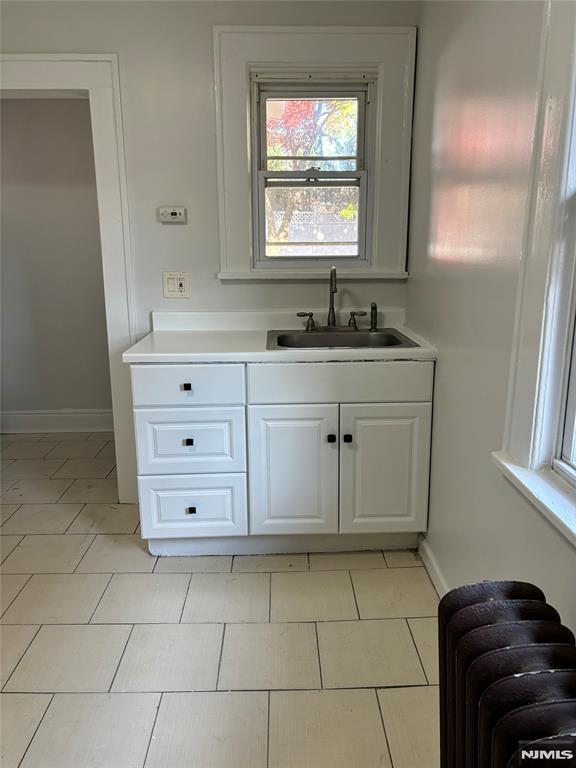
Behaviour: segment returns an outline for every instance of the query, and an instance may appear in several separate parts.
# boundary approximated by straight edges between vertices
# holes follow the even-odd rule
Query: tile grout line
[[[361,618],[358,603],[353,581],[352,576],[351,570],[348,570],[348,573],[351,586],[357,613],[357,619],[361,621]]]
[[[266,753],[266,768],[269,768],[270,762],[270,712],[271,696],[271,692],[269,689],[267,692],[267,730],[266,734],[267,738]]]
[[[0,563],[5,564],[14,551],[15,552],[25,539],[27,535],[13,534],[20,537],[20,541],[7,553],[5,557],[0,557]],[[26,575],[26,573],[21,574],[15,573],[17,574],[12,574],[4,572],[3,571],[3,575]]]
[[[395,768],[395,764],[388,736],[386,729],[384,718],[378,693],[376,688],[373,689],[377,705],[380,715],[380,719],[387,748],[391,766]]]
[[[107,582],[94,608],[91,615],[86,624],[91,625],[95,614],[109,586],[114,575],[114,573],[111,573]]]
[[[269,573],[269,585],[268,606],[268,623],[271,623],[271,609],[272,587],[272,573]]]
[[[386,558],[385,551],[383,550],[378,550],[381,552],[386,568],[389,568],[388,562]]]
[[[142,768],[145,768],[154,732],[160,709],[163,699],[164,692],[160,692],[160,696],[158,701],[158,705],[156,711],[149,737],[145,755],[144,754],[144,759],[142,764]]]
[[[178,624],[182,624],[182,619],[184,612],[190,589],[192,582],[192,578],[194,574],[190,574],[190,578],[189,578],[184,599],[180,613]],[[155,569],[159,559],[158,557],[154,567],[153,573],[155,573]]]
[[[422,660],[419,649],[414,636],[408,619],[406,618],[403,620],[405,621],[418,657],[425,678],[428,686],[431,685],[430,681]]]
[[[12,511],[5,520],[3,520],[1,525],[0,528],[0,532],[1,534],[1,530],[8,521],[17,512],[18,512],[23,505],[21,504],[16,504],[16,509]],[[1,503],[0,506],[2,506]],[[11,534],[6,534],[9,535]]]
[[[10,607],[16,600],[18,598],[25,587],[31,579],[33,574],[3,574],[6,575],[27,575],[28,577],[22,585],[16,594],[9,603],[3,610],[1,614],[0,613],[0,618],[4,616]]]
[[[97,534],[93,534],[93,536],[92,540],[82,555],[82,556],[79,561],[75,567],[73,571],[73,573],[78,573],[78,569],[86,556],[94,544],[95,541],[97,537]],[[83,534],[86,535],[92,535],[90,534]],[[82,534],[77,534],[80,535]]]
[[[78,517],[80,516],[84,509],[87,505],[86,503],[81,503],[81,507],[79,511],[72,521],[70,523],[66,529],[63,535],[67,534],[67,533]]]
[[[133,623],[128,635],[125,645],[120,656],[119,660],[111,681],[107,692],[110,693],[112,692],[112,688],[116,678],[121,665],[129,643],[135,628]],[[93,626],[98,626],[96,625],[90,625]],[[107,625],[110,626],[115,626],[113,625]]]
[[[30,747],[39,730],[42,723],[51,705],[54,700],[56,693],[51,693],[49,701],[25,749],[20,760],[19,760],[17,765],[21,766]]]
[[[7,685],[21,663],[24,657],[32,644],[38,635],[40,631],[44,626],[44,624],[40,624],[37,629],[34,633],[31,639],[20,656],[16,664],[2,686],[1,690],[4,692]],[[5,626],[34,626],[32,625],[2,625]]]
[[[56,499],[54,503],[58,503],[60,500],[73,485],[76,481],[76,479],[72,477],[69,484]]]
[[[314,622],[316,640],[316,644],[318,661],[320,680],[320,685],[321,689],[324,689],[323,678],[322,665],[319,644],[319,639],[317,622]]]
[[[221,668],[225,638],[227,624],[224,622],[223,627],[221,643],[219,658],[217,674],[216,681],[216,686],[215,691],[217,692],[218,690]]]

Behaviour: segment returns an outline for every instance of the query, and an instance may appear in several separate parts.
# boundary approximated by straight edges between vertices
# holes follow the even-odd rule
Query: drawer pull
[[[344,442],[347,443],[352,443],[353,439],[353,438],[352,434],[346,433],[348,434],[344,434],[343,439]]]
[[[194,439],[192,438],[186,438],[184,441],[184,445],[187,446],[193,446],[194,444]]]
[[[335,443],[337,438],[335,434],[328,434],[327,437],[327,442],[330,443]]]
[[[183,383],[182,388],[184,391],[190,391],[192,390],[192,386],[191,383],[187,382],[185,383]]]
[[[186,514],[196,514],[196,510],[197,511],[195,506],[191,507],[186,508]]]

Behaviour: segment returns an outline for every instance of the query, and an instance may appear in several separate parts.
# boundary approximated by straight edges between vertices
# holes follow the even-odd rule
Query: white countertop
[[[401,326],[397,329],[417,343],[419,347],[401,348],[339,349],[294,349],[266,350],[267,330],[156,330],[149,334],[123,354],[123,361],[127,363],[188,363],[249,362],[253,363],[355,361],[426,360],[436,360],[437,349],[405,327]]]

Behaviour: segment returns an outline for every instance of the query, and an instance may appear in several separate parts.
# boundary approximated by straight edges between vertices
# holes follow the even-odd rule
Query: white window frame
[[[251,80],[256,72],[264,79],[285,79],[288,72],[292,82],[328,77],[336,84],[359,82],[367,72],[374,77],[370,106],[373,136],[369,138],[374,148],[367,174],[367,195],[375,214],[366,221],[366,259],[350,259],[339,268],[339,277],[344,280],[402,279],[407,276],[406,265],[412,119],[416,29],[412,27],[214,27],[214,45],[220,250],[220,280],[325,280],[326,267],[315,259],[313,264],[304,259],[271,268],[259,256],[257,244],[253,244],[254,198],[252,175],[254,152],[254,130],[251,123]]]
[[[330,73],[301,73],[299,83],[296,75],[288,70],[273,75],[252,71],[251,102],[253,247],[253,264],[255,269],[324,269],[332,263],[339,267],[353,268],[366,266],[370,259],[369,253],[370,243],[369,233],[373,215],[372,172],[374,132],[371,117],[373,113],[370,109],[371,87],[377,79],[377,74],[364,74],[351,76],[348,84],[344,81],[334,82],[330,77]],[[291,257],[267,257],[265,245],[264,195],[268,180],[284,178],[295,181],[304,177],[319,180],[318,186],[326,186],[333,181],[356,178],[359,189],[358,251],[357,257],[345,257],[332,255]],[[263,104],[267,98],[320,98],[327,97],[354,97],[358,99],[358,143],[356,156],[358,167],[355,171],[331,172],[306,172],[300,171],[282,172],[266,170],[266,141],[265,108]],[[311,167],[315,161],[314,157],[310,158]]]
[[[557,454],[553,461],[553,468],[576,489],[576,464],[572,458],[576,450],[576,328],[575,307],[572,305],[571,320],[570,326],[572,339],[571,349],[565,360],[565,377],[559,426],[558,433],[558,443]],[[576,279],[573,286],[572,297],[576,292]],[[576,263],[576,251],[574,257]]]
[[[550,3],[542,41],[538,112],[535,131],[532,190],[527,208],[523,256],[519,279],[503,448],[492,456],[504,474],[565,537],[576,546],[576,489],[560,457],[566,407],[568,370],[570,364],[574,329],[576,273],[576,213],[573,208],[576,197],[576,138],[575,99],[576,7],[571,3]]]

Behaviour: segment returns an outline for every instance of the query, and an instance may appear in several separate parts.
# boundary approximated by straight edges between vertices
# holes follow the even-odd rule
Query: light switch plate
[[[157,210],[158,222],[165,224],[187,224],[187,209],[182,206],[160,206]]]
[[[189,281],[189,273],[185,272],[163,272],[163,294],[165,298],[190,298]]]

